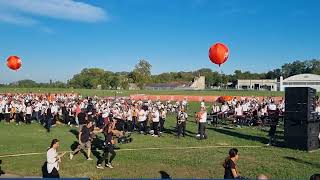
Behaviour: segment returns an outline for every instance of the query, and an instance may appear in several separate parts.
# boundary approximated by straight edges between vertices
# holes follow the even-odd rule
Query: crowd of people
[[[146,135],[150,134],[154,137],[159,137],[166,132],[165,124],[168,113],[173,114],[176,118],[176,126],[175,131],[178,138],[185,137],[187,124],[192,116],[198,125],[198,129],[196,138],[200,140],[209,138],[205,129],[209,125],[217,126],[219,122],[229,120],[238,127],[244,126],[267,125],[271,127],[269,132],[270,140],[268,145],[272,145],[275,141],[275,134],[279,119],[284,115],[285,109],[285,104],[284,100],[276,101],[271,98],[259,99],[254,97],[248,98],[234,98],[229,101],[208,103],[210,102],[201,101],[199,112],[189,113],[189,104],[187,100],[173,102],[169,101],[164,102],[147,100],[134,100],[127,98],[117,98],[84,97],[76,94],[30,94],[0,94],[0,121],[4,120],[6,124],[11,122],[20,125],[23,123],[29,124],[33,121],[42,125],[50,132],[51,127],[59,123],[67,125],[79,127],[79,146],[69,155],[71,160],[79,151],[87,149],[87,160],[92,160],[91,153],[92,142],[97,133],[103,133],[105,137],[104,146],[104,153],[97,163],[97,169],[103,169],[104,167],[113,168],[112,162],[116,155],[114,148],[115,141],[122,142],[129,142],[133,140],[129,137],[131,132],[136,132]],[[58,177],[58,163],[62,157],[55,152],[59,145],[58,140],[54,140],[47,154],[48,172],[51,176]],[[238,152],[235,148],[229,151],[230,156],[222,166],[226,169],[225,176],[235,178],[239,176],[234,162],[238,159]],[[316,103],[315,112],[320,114],[320,103],[318,99]],[[104,161],[106,166],[101,166]]]

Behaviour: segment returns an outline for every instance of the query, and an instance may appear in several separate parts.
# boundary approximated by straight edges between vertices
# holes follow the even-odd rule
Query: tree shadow
[[[166,134],[168,134],[177,136],[177,131],[175,127],[169,129],[168,127],[166,130]],[[194,134],[194,135],[196,134],[190,131],[186,130],[184,131],[186,132],[185,136],[190,137],[196,137],[191,135],[189,134]]]
[[[74,129],[70,129],[69,132],[70,132],[74,135],[75,135],[78,140],[79,132],[79,131]]]
[[[268,139],[264,137],[256,136],[245,134],[240,133],[224,129],[208,128],[206,129],[211,130],[212,130],[217,132],[223,134],[239,138],[248,140],[252,141],[256,141],[260,142],[264,144],[268,143],[269,141]]]
[[[79,142],[75,141],[71,144],[70,149],[73,151],[79,146]]]
[[[159,171],[160,175],[161,175],[161,179],[171,179],[170,175],[166,172],[164,171]]]
[[[300,159],[293,157],[285,156],[284,158],[288,160],[303,164],[311,166],[315,168],[319,168],[318,169],[320,168],[320,163],[316,163],[310,162]]]

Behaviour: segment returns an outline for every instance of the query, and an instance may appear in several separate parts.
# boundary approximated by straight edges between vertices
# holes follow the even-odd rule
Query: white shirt
[[[34,110],[36,111],[34,112],[39,112],[41,107],[41,103],[39,101],[35,106]]]
[[[204,112],[201,116],[201,117],[199,121],[201,123],[206,123],[207,121],[207,112]]]
[[[139,112],[139,116],[138,121],[141,122],[145,121],[147,118],[147,114],[142,108]]]
[[[59,170],[59,166],[58,162],[56,158],[58,155],[58,154],[54,148],[50,148],[47,152],[47,167],[48,173],[51,173],[54,167],[55,168],[58,170]]]
[[[221,110],[223,112],[227,112],[229,110],[229,106],[227,105],[222,105]]]
[[[127,113],[127,119],[128,121],[132,121],[133,120],[132,117],[132,109],[129,109]]]
[[[235,110],[235,114],[239,116],[242,116],[243,115],[243,111],[242,106],[238,106],[240,107],[236,107]]]
[[[58,113],[58,106],[57,105],[53,105],[51,108],[51,110],[53,114]]]
[[[159,122],[159,119],[160,115],[158,110],[155,110],[157,111],[153,112],[153,116],[152,121],[155,122]]]
[[[26,109],[26,114],[31,115],[32,113],[32,107],[30,106],[29,105]]]
[[[278,108],[277,107],[275,104],[272,103],[268,105],[269,110],[274,111]]]
[[[212,108],[212,112],[215,113],[220,112],[220,107],[218,106],[213,106]]]

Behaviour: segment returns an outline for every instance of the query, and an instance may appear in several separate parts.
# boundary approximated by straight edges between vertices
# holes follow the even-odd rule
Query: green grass
[[[141,94],[164,95],[196,95],[219,96],[223,95],[240,96],[283,96],[285,92],[262,91],[235,90],[205,90],[201,91],[191,90],[141,90],[137,91],[131,90],[133,91],[125,90],[105,90],[83,89],[76,89],[54,88],[5,88],[0,88],[0,93],[27,93],[31,92],[36,93],[69,93],[73,92],[81,94],[85,96],[116,96],[114,95],[121,96],[128,96],[132,94]]]
[[[82,154],[75,156],[73,160],[69,160],[67,156],[63,158],[60,174],[64,177],[89,177],[93,179],[108,178],[160,178],[159,171],[165,171],[173,178],[222,178],[224,170],[221,165],[228,152],[229,147],[218,147],[220,148],[174,150],[170,149],[160,150],[118,151],[117,156],[113,163],[116,168],[110,169],[99,170],[95,168],[96,160],[87,162]],[[258,174],[266,174],[273,179],[307,179],[313,174],[319,172],[320,166],[320,151],[311,153],[283,148],[275,147],[260,147],[258,148],[238,148],[240,153],[240,159],[238,163],[242,176],[253,178]],[[218,129],[210,127],[208,130],[209,140],[199,141],[194,138],[197,127],[192,121],[187,123],[188,136],[184,138],[178,139],[172,134],[164,134],[164,136],[159,138],[135,134],[133,135],[134,141],[129,144],[119,145],[120,149],[156,147],[198,147],[219,145],[242,146],[263,146],[267,141],[267,132],[254,128],[248,128],[248,127],[232,129],[224,128]],[[76,138],[70,131],[72,128],[65,126],[58,126],[53,128],[51,133],[47,134],[44,129],[37,124],[17,126],[0,122],[0,156],[10,154],[36,152],[45,152],[50,143],[53,138],[57,138],[61,140],[60,151],[68,151]],[[24,176],[41,176],[41,167],[45,159],[45,154],[38,155],[0,158],[3,160],[2,168],[5,172]],[[166,122],[166,127],[172,130],[175,123],[172,114]],[[199,108],[199,103],[191,103],[189,113],[192,113]],[[279,139],[283,139],[283,132],[278,132]]]

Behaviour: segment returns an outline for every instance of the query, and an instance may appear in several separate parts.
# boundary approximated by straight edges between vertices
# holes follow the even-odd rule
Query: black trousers
[[[133,121],[127,121],[127,130],[130,132],[132,132],[134,129]]]
[[[105,146],[103,156],[98,160],[97,164],[102,164],[103,162],[104,160],[105,162],[105,164],[112,163],[112,162],[116,155],[116,152],[114,150],[114,146],[111,144],[109,144]],[[110,152],[110,155],[111,153],[110,160],[108,157]]]
[[[165,120],[165,118],[160,118],[160,132],[166,131],[165,130],[164,126]]]
[[[140,132],[144,132],[147,133],[147,121],[141,121],[143,122],[139,122],[139,130]]]
[[[16,123],[23,122],[24,121],[23,117],[24,119],[23,114],[23,112],[18,112],[20,113],[16,113],[16,118],[15,116],[16,120],[15,118],[16,122]]]
[[[186,124],[186,122],[182,122],[179,124],[178,122],[177,127],[177,136],[182,136],[180,135],[185,136]]]
[[[158,128],[159,122],[153,122],[153,127],[154,133],[155,135],[159,135]]]
[[[7,123],[11,122],[10,121],[10,113],[6,113],[5,112],[4,117]]]
[[[31,124],[31,114],[26,114],[26,124]]]
[[[47,174],[49,175],[45,178],[60,178],[60,177],[59,173],[56,168],[53,168],[52,172]]]
[[[200,139],[206,139],[207,138],[206,131],[206,123],[199,123],[200,133]]]

